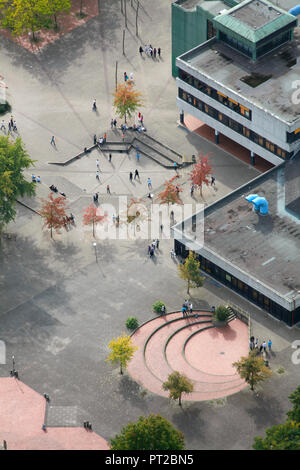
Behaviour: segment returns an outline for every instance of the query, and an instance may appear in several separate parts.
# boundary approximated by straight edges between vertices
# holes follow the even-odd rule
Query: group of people
[[[12,130],[13,131],[17,132],[17,128],[16,121],[13,117],[12,115],[10,119],[8,122],[8,132],[9,134]],[[0,130],[4,130],[6,133],[6,126],[4,120],[1,121]]]
[[[58,188],[54,185],[53,184],[48,188],[51,190],[56,193],[58,193]],[[64,192],[60,192],[61,195],[66,198],[66,196]]]
[[[150,43],[149,45],[145,45],[144,48],[141,45],[139,48],[139,52],[142,57],[142,55],[144,51],[146,55],[151,57],[152,58],[156,59],[156,57],[159,57],[160,59],[161,53],[161,49],[160,47],[156,48],[155,46],[154,49]]]
[[[129,81],[133,83],[134,79],[133,78],[133,73],[131,72],[129,76],[128,76],[126,72],[124,72],[124,80],[125,82]]]
[[[188,314],[192,314],[193,310],[193,306],[191,302],[189,305],[189,301],[186,299],[183,304],[182,307],[181,312],[182,310],[183,317],[187,316]]]
[[[272,347],[272,343],[271,339],[267,340],[269,341],[267,342],[264,340],[259,347],[259,341],[257,337],[255,340],[254,336],[251,336],[249,346],[250,350],[257,350],[258,353],[266,352],[268,347],[269,352],[270,352]]]
[[[71,212],[70,216],[68,216],[64,217],[64,226],[67,231],[70,224],[73,225],[75,224],[75,219],[73,214]]]
[[[136,169],[134,173],[134,177],[132,172],[129,173],[129,179],[132,183],[133,178],[135,180],[137,177],[140,181],[140,178],[138,170]]]
[[[39,183],[41,182],[40,176],[35,176],[33,173],[31,177],[32,181],[32,182]]]
[[[157,241],[153,240],[151,244],[151,245],[148,246],[148,254],[150,257],[151,259],[154,256],[156,248],[158,251],[159,247],[159,239],[155,240]]]

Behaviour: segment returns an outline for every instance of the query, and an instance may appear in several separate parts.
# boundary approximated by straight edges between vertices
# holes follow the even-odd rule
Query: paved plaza
[[[100,0],[99,5],[100,14],[34,55],[4,37],[0,37],[1,72],[8,87],[8,98],[21,136],[31,157],[36,160],[35,167],[25,173],[30,180],[32,172],[41,176],[41,184],[37,184],[37,198],[30,200],[21,200],[17,207],[17,219],[4,230],[12,237],[2,239],[0,253],[0,339],[6,343],[7,364],[0,365],[0,375],[8,378],[13,354],[21,380],[39,394],[48,393],[54,407],[76,408],[76,422],[82,426],[85,420],[91,421],[95,432],[108,442],[125,425],[143,415],[159,413],[168,419],[185,435],[186,449],[251,449],[254,436],[263,435],[266,428],[284,421],[289,404],[287,397],[299,384],[300,368],[291,361],[293,340],[299,338],[299,328],[289,329],[223,286],[206,276],[204,287],[190,291],[194,309],[208,309],[231,300],[251,313],[253,334],[261,340],[273,337],[273,351],[270,360],[274,375],[253,394],[248,387],[233,395],[216,400],[183,402],[183,407],[145,388],[127,372],[121,377],[118,368],[106,363],[109,341],[126,330],[125,321],[130,316],[136,316],[141,324],[154,317],[152,306],[155,301],[162,300],[166,303],[168,311],[177,311],[186,297],[186,286],[177,273],[177,260],[171,258],[170,251],[173,245],[165,233],[153,260],[146,255],[150,239],[126,240],[96,240],[96,247],[91,231],[85,231],[81,223],[83,210],[93,202],[93,194],[99,191],[99,203],[117,205],[119,196],[144,198],[149,207],[147,178],[151,176],[154,198],[162,190],[164,182],[176,173],[143,155],[138,163],[135,153],[113,153],[110,163],[107,152],[96,149],[64,167],[48,163],[63,162],[92,146],[94,134],[100,136],[107,132],[109,140],[121,139],[121,130],[110,130],[110,120],[115,116],[112,106],[116,65],[120,83],[124,72],[133,73],[136,88],[145,95],[145,106],[141,109],[148,134],[186,157],[209,152],[217,187],[204,187],[203,196],[190,197],[189,165],[178,171],[184,203],[211,203],[259,175],[259,171],[206,139],[179,126],[175,82],[171,76],[170,11],[171,0],[142,2],[139,14],[139,38],[135,34],[135,10],[129,3],[124,56],[122,52],[122,35],[124,20],[118,1]],[[66,193],[69,210],[75,215],[76,226],[51,238],[38,214],[40,199],[47,197],[51,183]],[[155,61],[138,53],[139,45],[149,43],[162,49],[161,59]],[[138,168],[141,179],[130,182],[129,173]],[[96,178],[96,158],[100,163],[100,182]],[[98,113],[92,111],[92,99],[97,99]],[[56,147],[49,145],[53,134],[56,139]],[[275,372],[281,367],[286,371],[283,375]],[[106,193],[107,183],[111,189],[111,196]]]

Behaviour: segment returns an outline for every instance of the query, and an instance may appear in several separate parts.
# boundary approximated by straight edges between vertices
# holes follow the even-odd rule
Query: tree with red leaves
[[[45,225],[49,230],[50,228],[51,237],[53,239],[52,232],[54,228],[59,234],[59,231],[66,223],[67,216],[65,211],[67,207],[66,206],[66,199],[63,195],[55,198],[53,197],[53,193],[49,193],[48,200],[42,199],[43,205],[39,213],[45,221],[43,227],[44,229]]]
[[[177,184],[175,186],[174,182],[179,176],[180,175],[176,175],[169,180],[167,180],[164,184],[165,188],[162,192],[158,194],[157,198],[160,202],[160,204],[168,204],[168,208],[170,204],[180,204],[182,205],[183,203],[180,198],[179,193],[182,192],[182,188]]]
[[[106,214],[100,214],[100,212],[99,208],[95,207],[91,205],[87,207],[83,216],[83,224],[86,225],[92,225],[93,227],[93,237],[95,237],[95,231],[94,233],[95,225],[99,223],[103,223],[107,218]]]
[[[202,197],[202,187],[204,183],[207,187],[209,184],[209,175],[211,174],[212,168],[208,159],[208,155],[209,154],[205,155],[201,152],[199,156],[199,160],[198,161],[194,166],[193,170],[190,175],[189,179],[192,181],[192,185],[196,186],[195,187],[200,189],[200,193]]]

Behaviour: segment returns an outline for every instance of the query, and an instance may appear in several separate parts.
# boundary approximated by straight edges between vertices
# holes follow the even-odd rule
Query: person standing
[[[96,103],[96,99],[93,100],[92,110],[96,111],[97,108]]]
[[[110,190],[110,186],[108,184],[106,190],[107,188],[107,194],[111,194]]]
[[[151,189],[152,189],[152,184],[151,179],[149,176],[147,180],[148,188]]]
[[[96,178],[100,183],[100,178],[99,171],[98,169],[96,172]]]
[[[193,307],[192,303],[190,303],[189,308],[190,313],[191,315],[193,311]]]
[[[138,151],[136,154],[137,162],[139,162],[140,156]]]
[[[153,55],[156,60],[156,56],[157,50],[155,47],[153,50]]]
[[[109,162],[111,162],[112,156],[111,152],[110,154],[109,152]]]
[[[0,126],[1,131],[3,128],[5,132],[6,129],[5,124],[3,119],[1,122],[1,128]]]
[[[94,145],[98,144],[97,143],[97,137],[98,136],[94,135],[94,140],[93,138],[94,142]]]
[[[156,242],[156,248],[159,249],[159,239],[157,239]]]
[[[115,118],[113,123],[115,128],[116,128],[117,124],[117,120]]]
[[[142,57],[143,50],[142,46],[139,47],[139,52]]]
[[[157,53],[158,51],[158,55],[160,59],[161,53],[161,49],[159,46]]]
[[[265,352],[267,347],[266,341],[264,340],[263,344],[262,342],[263,351]]]
[[[268,344],[269,353],[271,351],[272,343],[271,339],[269,339]]]
[[[111,129],[113,129],[114,125],[114,121],[115,120],[111,119]]]

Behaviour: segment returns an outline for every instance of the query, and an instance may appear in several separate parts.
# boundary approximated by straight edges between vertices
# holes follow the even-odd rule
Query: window
[[[265,146],[269,151],[274,153],[275,147],[274,149],[274,144],[273,144],[267,140],[266,139]]]
[[[213,24],[211,20],[207,20],[207,40],[210,39],[216,35],[216,30],[213,26]]]
[[[243,131],[242,131],[244,136],[247,136],[245,137],[250,138],[250,130],[247,128],[243,126]]]

